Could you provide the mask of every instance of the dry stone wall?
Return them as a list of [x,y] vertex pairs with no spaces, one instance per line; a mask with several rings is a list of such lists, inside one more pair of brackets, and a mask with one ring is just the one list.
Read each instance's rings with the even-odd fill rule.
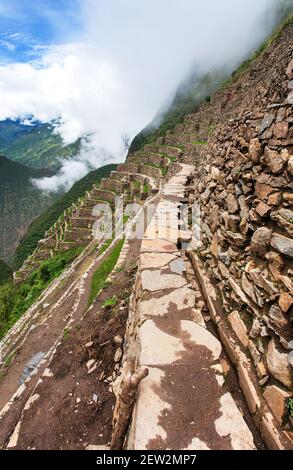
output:
[[[185,152],[187,161],[197,162],[193,180],[188,189],[189,203],[198,203],[201,210],[202,244],[198,251],[207,275],[217,289],[218,302],[225,314],[230,328],[236,336],[242,349],[249,355],[254,367],[253,371],[261,398],[271,409],[279,425],[288,430],[293,428],[287,410],[288,399],[292,397],[293,383],[293,332],[292,328],[293,312],[293,209],[293,121],[292,104],[293,74],[291,61],[287,68],[285,80],[286,94],[280,96],[280,100],[265,106],[260,102],[253,111],[246,112],[217,126],[216,132],[208,145],[195,148],[192,154]],[[202,137],[207,131],[208,123],[203,120],[201,127]],[[204,109],[198,115],[205,118]],[[261,403],[256,400],[256,408]]]

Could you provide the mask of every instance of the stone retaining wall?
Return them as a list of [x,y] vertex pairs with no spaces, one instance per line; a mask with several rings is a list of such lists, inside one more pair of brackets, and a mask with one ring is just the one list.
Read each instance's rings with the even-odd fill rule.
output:
[[288,66],[287,75],[279,82],[287,84],[287,95],[282,103],[257,108],[252,112],[241,115],[226,124],[218,125],[213,141],[190,161],[197,161],[193,184],[189,191],[190,202],[198,202],[202,212],[202,245],[198,252],[203,261],[206,273],[217,288],[218,300],[224,311],[230,328],[238,339],[240,346],[249,355],[258,386],[259,399],[254,395],[251,406],[258,409],[263,399],[270,408],[279,426],[286,430],[292,429],[287,408],[288,400],[292,396],[293,384],[292,370],[293,362],[293,333],[292,329],[293,309],[293,264],[293,213],[292,209],[293,195],[293,144],[292,83],[293,73]]

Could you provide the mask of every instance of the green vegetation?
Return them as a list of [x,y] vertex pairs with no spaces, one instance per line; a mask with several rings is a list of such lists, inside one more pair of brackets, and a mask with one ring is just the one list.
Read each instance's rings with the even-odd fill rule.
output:
[[81,141],[79,140],[68,146],[64,146],[61,138],[58,134],[54,134],[54,127],[50,124],[37,123],[32,126],[24,125],[18,120],[5,120],[0,123],[0,152],[7,156],[11,160],[36,169],[41,169],[48,168],[52,170],[59,169],[64,159],[69,159],[78,154],[80,147]]
[[177,124],[182,123],[186,115],[196,112],[199,105],[204,102],[210,103],[212,96],[219,87],[224,87],[229,86],[234,79],[247,69],[251,62],[263,52],[271,43],[277,39],[288,25],[292,23],[293,19],[293,15],[288,16],[292,11],[292,0],[284,0],[276,10],[276,24],[283,22],[275,31],[259,48],[252,56],[241,65],[237,71],[232,74],[228,70],[222,69],[215,69],[200,77],[197,73],[192,74],[178,89],[174,99],[171,105],[167,111],[161,111],[148,126],[135,137],[130,146],[130,153],[140,150],[146,144],[155,142],[158,137],[165,135],[167,130],[173,130]]
[[54,202],[57,198],[59,194],[48,194],[41,191],[32,184],[31,179],[52,175],[54,173],[43,170],[35,170],[11,161],[4,156],[0,156],[0,258],[6,262],[10,262],[12,257],[13,252],[26,230],[28,225]]
[[102,307],[103,309],[107,309],[112,308],[116,306],[118,302],[118,299],[116,295],[114,296],[113,297],[108,299],[103,303]]
[[0,287],[0,338],[2,338],[5,334],[14,324],[31,306],[48,286],[55,279],[63,272],[64,268],[72,262],[81,252],[83,248],[75,248],[62,253],[61,253],[41,264],[39,268],[31,274],[28,280],[16,286],[11,282],[6,283]]
[[106,280],[114,268],[117,262],[124,243],[124,239],[120,240],[117,243],[109,254],[105,259],[100,265],[94,274],[92,280],[91,289],[88,301],[88,305],[90,306],[98,295],[99,291],[105,287]]
[[199,140],[198,141],[194,141],[193,144],[198,145],[207,145],[208,142],[207,141]]
[[66,194],[62,196],[43,214],[34,221],[30,226],[25,236],[19,245],[15,253],[13,264],[14,269],[18,269],[23,263],[26,258],[31,255],[35,248],[37,247],[38,241],[44,237],[46,231],[54,224],[67,208],[68,208],[80,198],[85,195],[86,191],[90,191],[93,185],[99,183],[101,179],[109,176],[110,172],[115,170],[117,166],[115,165],[108,165],[93,171],[72,186],[72,187]]
[[146,144],[155,142],[158,137],[165,135],[167,130],[173,130],[177,124],[182,123],[186,115],[194,113],[203,100],[215,92],[220,85],[227,77],[227,72],[224,70],[214,70],[200,77],[196,74],[191,75],[178,89],[175,97],[168,111],[160,112],[150,124],[141,132],[134,139],[130,147],[130,152],[138,151]]
[[3,261],[0,258],[0,285],[4,284],[6,282],[10,279],[12,279],[12,271],[8,265]]
[[132,183],[135,189],[140,189],[141,185],[142,184],[138,181],[133,181]]
[[99,251],[98,252],[98,256],[101,256],[108,248],[111,244],[113,240],[112,238],[107,240],[103,243],[103,244]]
[[[262,43],[259,47],[248,59],[243,62],[235,72],[233,72],[232,76],[222,84],[222,89],[226,88],[231,85],[235,79],[245,72],[256,59],[280,37],[283,32],[289,25],[293,23],[293,13],[288,16],[288,11],[284,9],[283,13],[280,11],[280,16],[284,18],[285,13],[286,18],[274,31],[272,35]],[[291,6],[289,11],[292,11],[292,6]],[[284,12],[287,11],[287,13]],[[285,7],[288,8],[290,7]]]
[[125,225],[128,221],[130,217],[129,215],[123,214],[123,225]]
[[143,187],[143,192],[145,193],[149,193],[149,189],[150,189],[148,184],[144,184]]

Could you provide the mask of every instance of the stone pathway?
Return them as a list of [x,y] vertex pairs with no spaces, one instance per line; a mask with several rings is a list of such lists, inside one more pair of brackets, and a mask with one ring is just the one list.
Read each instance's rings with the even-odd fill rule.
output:
[[128,449],[151,450],[159,449],[178,450],[239,449],[248,450],[255,449],[253,436],[227,386],[223,369],[226,360],[220,342],[207,328],[202,313],[204,305],[200,290],[195,280],[190,281],[188,274],[193,270],[177,247],[180,238],[179,225],[179,204],[183,199],[187,177],[194,168],[188,165],[182,165],[182,171],[171,179],[164,187],[155,214],[148,227],[141,245],[140,262],[141,287],[142,293],[138,304],[139,328],[138,334],[139,350],[139,365],[149,368],[149,376],[141,383],[128,440]]

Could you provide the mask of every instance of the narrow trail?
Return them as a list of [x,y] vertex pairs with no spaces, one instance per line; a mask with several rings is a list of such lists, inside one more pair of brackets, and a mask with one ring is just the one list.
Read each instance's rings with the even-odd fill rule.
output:
[[141,382],[128,442],[128,449],[207,450],[211,449],[232,450],[251,450],[263,447],[224,351],[220,342],[209,326],[210,318],[193,269],[184,251],[180,249],[180,232],[179,205],[184,199],[184,192],[187,179],[193,168],[187,165],[182,165],[182,170],[168,182],[165,186],[154,217],[145,234],[140,253],[140,273],[142,290],[138,306],[138,322],[140,326],[137,333],[139,346],[138,365],[149,368],[149,377]]

